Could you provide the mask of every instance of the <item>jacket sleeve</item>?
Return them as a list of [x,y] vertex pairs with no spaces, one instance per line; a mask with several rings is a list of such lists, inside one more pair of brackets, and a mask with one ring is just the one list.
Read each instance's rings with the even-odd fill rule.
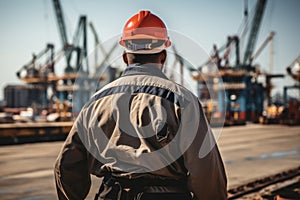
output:
[[205,117],[200,103],[200,121],[197,133],[193,141],[189,147],[185,152],[183,156],[185,166],[189,173],[188,176],[188,186],[190,190],[195,195],[196,199],[207,200],[222,200],[227,199],[227,180],[224,167],[223,162],[218,149],[217,144]]
[[78,134],[77,127],[73,126],[66,140],[56,161],[54,170],[56,187],[57,191],[58,199],[63,200],[68,199],[75,200],[80,199],[84,199],[87,195],[89,191],[91,185],[91,181],[89,172],[88,161],[88,156],[87,151],[84,146]]

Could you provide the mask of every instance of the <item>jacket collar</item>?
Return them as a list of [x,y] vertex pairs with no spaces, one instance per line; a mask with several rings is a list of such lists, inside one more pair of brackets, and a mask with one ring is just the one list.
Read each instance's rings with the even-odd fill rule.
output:
[[132,64],[128,66],[122,74],[122,78],[123,76],[138,75],[143,75],[156,76],[164,79],[168,79],[164,73],[159,69],[158,68],[158,67],[153,64],[142,64],[136,63],[138,64]]

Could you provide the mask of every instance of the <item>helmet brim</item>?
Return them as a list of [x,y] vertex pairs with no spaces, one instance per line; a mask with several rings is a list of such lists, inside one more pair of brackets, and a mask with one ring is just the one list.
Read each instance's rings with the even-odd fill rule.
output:
[[144,49],[138,50],[133,50],[126,48],[125,47],[125,51],[126,53],[141,54],[154,54],[162,52],[164,49],[163,47],[159,48],[156,48],[148,50],[149,49],[145,50]]

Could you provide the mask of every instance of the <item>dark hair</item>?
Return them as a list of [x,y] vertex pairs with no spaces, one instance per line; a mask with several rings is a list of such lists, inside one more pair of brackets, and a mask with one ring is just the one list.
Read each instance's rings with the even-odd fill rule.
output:
[[161,55],[165,50],[162,50],[164,51],[158,53],[152,54],[141,54],[127,53],[127,58],[131,60],[132,63],[139,63],[143,64],[148,63],[157,63],[159,59],[159,58]]

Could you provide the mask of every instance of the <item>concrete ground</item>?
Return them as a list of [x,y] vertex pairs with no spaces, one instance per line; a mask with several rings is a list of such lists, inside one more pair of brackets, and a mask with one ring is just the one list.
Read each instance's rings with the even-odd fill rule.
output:
[[[288,169],[296,167],[300,164],[300,126],[293,127],[277,125],[264,125],[250,124],[246,126],[227,127],[222,129],[214,129],[218,140],[219,148],[224,160],[227,174],[229,187],[249,181],[260,177],[270,175]],[[7,200],[13,200],[56,199],[56,194],[53,175],[53,165],[63,142],[51,142],[47,143],[40,143],[4,146],[0,146],[0,199]],[[93,198],[99,187],[101,180],[93,177],[93,184],[89,195],[87,199],[93,199]]]

